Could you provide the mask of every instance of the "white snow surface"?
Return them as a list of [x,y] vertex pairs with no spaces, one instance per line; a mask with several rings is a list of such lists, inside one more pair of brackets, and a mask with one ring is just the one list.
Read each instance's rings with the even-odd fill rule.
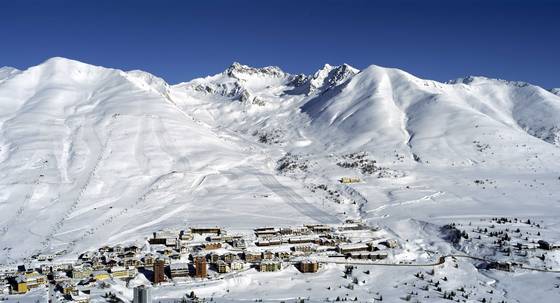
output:
[[[54,58],[23,71],[10,68],[0,68],[0,213],[0,263],[16,263],[37,253],[58,253],[70,257],[105,244],[141,240],[153,231],[165,228],[183,228],[190,225],[219,225],[232,230],[244,231],[263,225],[288,225],[317,222],[336,223],[348,217],[360,217],[371,225],[380,224],[395,232],[398,237],[407,238],[418,222],[440,222],[447,218],[493,216],[532,216],[557,221],[560,214],[560,95],[531,84],[476,77],[469,77],[444,83],[421,79],[400,70],[372,65],[360,71],[348,65],[325,66],[312,75],[291,75],[276,67],[254,68],[235,63],[222,73],[172,86],[150,73],[103,68],[63,58]],[[337,156],[362,151],[395,176],[376,176],[336,165]],[[347,198],[360,202],[356,205],[335,204],[308,189],[310,184],[324,184],[341,190]],[[278,172],[277,161],[289,152],[308,165],[299,171]],[[360,176],[361,182],[343,187],[336,180],[343,176]],[[424,244],[433,241],[433,235],[425,235]],[[486,180],[485,185],[475,184],[474,180]]]

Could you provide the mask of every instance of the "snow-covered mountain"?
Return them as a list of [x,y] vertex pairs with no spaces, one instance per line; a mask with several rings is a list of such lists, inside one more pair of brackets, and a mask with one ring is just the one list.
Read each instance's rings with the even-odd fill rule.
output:
[[0,82],[13,75],[20,71],[16,69],[11,67],[0,67]]
[[[335,222],[351,216],[395,226],[410,217],[427,220],[431,217],[462,214],[532,213],[540,215],[557,215],[560,126],[560,97],[557,90],[548,91],[534,85],[471,76],[446,83],[420,79],[401,70],[372,66],[360,71],[348,65],[325,66],[312,75],[292,75],[276,67],[253,68],[235,62],[222,73],[174,85],[146,72],[109,69],[62,58],[54,58],[23,71],[10,68],[0,68],[0,211],[5,214],[0,219],[0,262],[10,262],[41,252],[73,254],[101,244],[139,239],[155,230],[167,227],[180,228],[188,224],[217,224],[238,230],[274,223]],[[322,203],[326,199],[308,188],[320,183],[339,190],[349,200],[360,198],[357,204]],[[338,163],[352,153],[367,153],[367,159],[348,168]],[[337,183],[338,177],[358,175],[364,182],[350,188]],[[473,180],[483,180],[489,185],[481,186]],[[369,169],[356,169],[370,163]]]

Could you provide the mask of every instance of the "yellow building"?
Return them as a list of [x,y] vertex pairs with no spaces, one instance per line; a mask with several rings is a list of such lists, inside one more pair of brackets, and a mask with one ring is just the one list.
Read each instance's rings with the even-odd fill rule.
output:
[[108,272],[103,270],[99,271],[97,271],[93,272],[93,275],[94,279],[98,281],[102,281],[110,278],[110,276]]
[[15,279],[14,288],[19,293],[24,293],[32,289],[47,284],[47,277],[38,273],[39,272],[31,271],[20,275]]
[[353,183],[359,183],[361,180],[359,178],[355,177],[342,177],[340,180],[340,182],[344,184]]
[[111,269],[111,274],[113,278],[124,279],[130,278],[134,276],[136,273],[136,269],[131,269],[123,267],[114,267],[112,268]]
[[30,289],[28,289],[26,280],[25,276],[21,275],[15,278],[13,288],[14,286],[14,291],[21,294],[25,293]]

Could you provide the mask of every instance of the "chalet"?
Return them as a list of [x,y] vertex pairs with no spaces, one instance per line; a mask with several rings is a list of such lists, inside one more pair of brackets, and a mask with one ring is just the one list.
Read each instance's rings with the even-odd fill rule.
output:
[[206,234],[214,234],[218,235],[222,234],[222,229],[219,227],[192,227],[191,226],[190,231],[192,234],[201,234],[199,235]]
[[281,260],[288,261],[291,257],[291,253],[288,251],[278,251],[280,252],[276,252],[276,257]]
[[179,248],[179,252],[182,254],[186,254],[190,251],[189,246],[183,245],[182,244]]
[[18,271],[18,267],[16,266],[1,266],[0,269],[0,276],[10,276],[15,275]]
[[171,277],[172,278],[188,277],[189,273],[189,264],[187,263],[173,263],[169,265],[169,266]]
[[222,260],[226,262],[226,263],[230,263],[234,261],[239,259],[239,256],[237,254],[231,253],[227,253],[223,255],[222,256]]
[[314,273],[318,271],[319,267],[319,263],[316,261],[308,260],[304,260],[306,261],[300,261],[300,262],[296,264],[296,267],[300,272],[305,273]]
[[69,271],[72,269],[73,265],[73,263],[65,262],[67,263],[62,263],[52,264],[52,270],[55,271]]
[[80,267],[74,267],[71,272],[71,277],[74,279],[84,279],[90,277],[91,273],[92,275],[93,270],[91,267],[87,266],[84,266]]
[[205,243],[203,244],[203,248],[206,250],[213,250],[221,248],[222,246],[221,242],[208,242],[210,243]]
[[344,255],[351,252],[364,251],[369,251],[371,246],[365,243],[353,243],[351,244],[341,244],[337,245],[336,250],[339,253]]
[[269,259],[267,260],[273,259],[275,258],[275,254],[273,252],[269,251],[265,251],[263,252],[262,253],[262,259],[264,260]]
[[309,228],[313,231],[312,232],[319,234],[328,233],[332,231],[332,229],[330,226],[324,225],[316,225]]
[[347,184],[354,183],[358,183],[360,182],[360,178],[354,177],[341,177],[343,178],[339,179],[340,183]]
[[346,254],[346,258],[347,257],[354,259],[359,259],[378,260],[385,259],[389,256],[386,252],[351,252]]
[[227,273],[231,271],[231,269],[229,265],[225,262],[223,260],[219,260],[216,264],[216,268],[218,273]]
[[282,269],[282,264],[280,260],[262,260],[258,265],[258,270],[262,272],[271,272],[278,271]]
[[190,230],[181,230],[179,233],[179,239],[183,241],[190,241],[194,239],[194,237]]
[[220,259],[220,255],[216,253],[211,253],[208,257],[210,263],[217,263]]
[[107,266],[106,265],[103,259],[103,258],[94,257],[89,263],[90,265],[91,263],[92,268],[97,269],[103,269]]
[[262,228],[258,228],[254,229],[254,232],[257,237],[270,236],[276,235],[278,234],[278,230],[275,229],[277,228],[269,227],[266,227]]
[[147,241],[151,244],[158,244],[168,246],[176,246],[178,241],[178,235],[176,232],[168,230],[161,230],[163,231],[154,232],[153,234],[153,238],[152,238]]
[[292,227],[288,228],[281,228],[278,232],[282,235],[302,235],[309,234],[309,232],[308,228],[304,227]]
[[317,246],[314,244],[309,244],[305,245],[296,245],[291,248],[294,252],[298,252],[309,253],[314,252],[317,250]]
[[292,244],[311,243],[315,243],[315,241],[319,238],[308,236],[303,236],[299,237],[291,237],[288,239],[288,243]]
[[260,262],[262,258],[261,254],[262,253],[245,251],[243,254],[243,257],[246,262],[253,263]]
[[[108,259],[105,263],[106,266],[110,268],[111,267],[122,265],[124,265],[124,264],[121,259],[115,258],[110,258],[112,259]],[[99,269],[99,267],[95,266],[94,267],[92,263],[92,267],[95,269]]]
[[231,270],[242,270],[244,266],[244,263],[242,261],[238,260],[233,260],[229,265]]
[[169,256],[176,252],[170,247],[166,247],[163,251],[159,251],[164,255],[167,256]]
[[125,254],[126,253],[132,252],[134,254],[138,254],[140,251],[140,247],[136,245],[133,245],[125,247],[124,252],[125,250]]
[[255,245],[261,247],[266,246],[270,246],[270,241],[266,240],[262,240],[255,242]]
[[53,255],[49,255],[41,254],[37,256],[37,260],[40,261],[52,261],[54,257]]
[[397,240],[393,239],[388,239],[379,243],[383,245],[384,245],[389,248],[394,248],[398,247],[398,243]]
[[242,249],[246,248],[246,244],[244,239],[234,239],[230,242],[229,243],[233,248]]
[[276,232],[276,228],[274,227],[262,227],[260,228],[255,228],[254,231],[256,233],[269,231],[270,232]]
[[228,242],[228,243],[233,241],[234,240],[238,240],[243,239],[243,236],[241,235],[222,235],[222,241]]
[[317,241],[319,245],[326,246],[336,246],[338,242],[339,241],[337,241],[333,239],[323,238],[319,238],[319,240]]
[[128,267],[139,267],[141,264],[141,262],[139,258],[135,256],[133,257],[127,257],[123,259],[123,266]]
[[256,242],[255,245],[260,246],[273,246],[280,245],[283,243],[282,239],[277,238],[271,239],[273,238],[266,240],[261,240]]
[[278,231],[279,234],[282,235],[290,235],[294,233],[294,229],[290,227],[286,227],[284,228],[280,228]]
[[53,280],[58,283],[65,281],[71,280],[70,279],[65,271],[56,271],[51,274],[52,281]]
[[145,255],[141,258],[143,265],[147,267],[152,266],[153,266],[154,262],[155,262],[156,256],[150,253],[149,253]]
[[123,253],[125,252],[124,247],[120,245],[117,245],[113,247],[112,251],[118,254]]

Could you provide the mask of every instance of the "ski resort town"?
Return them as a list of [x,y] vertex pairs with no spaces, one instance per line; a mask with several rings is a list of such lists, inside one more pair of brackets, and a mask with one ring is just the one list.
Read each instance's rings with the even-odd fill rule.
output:
[[[40,288],[48,288],[49,295],[63,301],[90,302],[90,294],[105,289],[108,281],[121,280],[129,287],[128,282],[141,276],[147,283],[134,286],[134,303],[151,303],[151,289],[172,284],[183,284],[187,286],[208,281],[231,278],[250,270],[261,272],[275,272],[293,266],[302,273],[318,273],[324,264],[333,263],[346,266],[345,272],[351,272],[354,265],[369,265],[416,266],[411,263],[392,260],[392,256],[404,249],[399,241],[391,237],[390,233],[380,227],[371,227],[358,220],[347,219],[342,225],[308,224],[300,226],[255,228],[252,234],[231,234],[221,227],[192,227],[181,230],[163,230],[155,232],[142,243],[137,242],[126,245],[105,246],[81,253],[77,260],[68,261],[61,257],[64,253],[38,254],[21,264],[0,266],[0,293],[16,298]],[[497,251],[515,261],[491,261],[478,256],[460,255],[439,256],[432,264],[418,264],[417,266],[430,266],[435,267],[444,263],[446,257],[460,258],[464,257],[479,261],[481,269],[511,271],[516,267],[527,270],[553,271],[553,267],[544,265],[547,253],[559,249],[560,245],[542,239],[538,223],[509,218],[493,218],[474,225],[470,222],[448,224],[441,227],[442,236],[455,245],[463,240],[472,245],[495,246]],[[182,302],[194,302],[203,301],[193,292],[186,292]],[[102,295],[105,299],[117,302],[125,300],[110,292]],[[541,263],[537,266],[531,259]],[[507,226],[500,230],[499,225]],[[526,226],[525,230],[517,226]]]

